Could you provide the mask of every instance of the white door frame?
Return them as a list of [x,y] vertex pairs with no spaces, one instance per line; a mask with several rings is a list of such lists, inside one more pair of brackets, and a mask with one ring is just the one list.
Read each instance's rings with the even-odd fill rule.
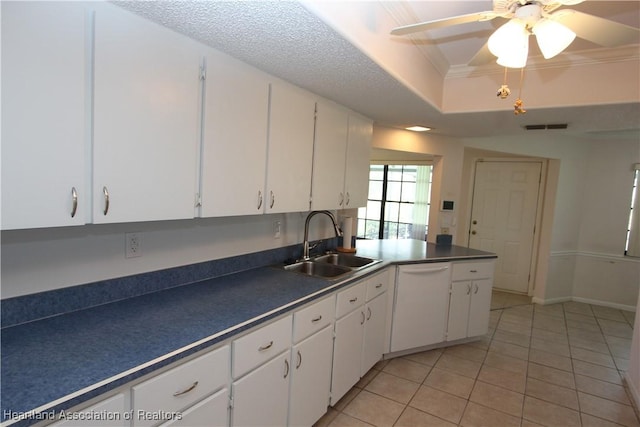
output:
[[532,297],[535,287],[536,279],[535,275],[537,270],[538,258],[538,251],[541,234],[541,227],[543,207],[545,195],[547,175],[548,163],[547,159],[542,158],[526,157],[523,158],[519,157],[481,157],[473,160],[473,169],[470,177],[471,181],[468,194],[468,205],[467,218],[465,223],[466,243],[469,247],[470,234],[469,236],[471,216],[473,205],[473,194],[475,186],[476,167],[479,162],[502,162],[507,163],[516,162],[520,163],[524,162],[541,163],[541,176],[539,186],[537,205],[535,219],[535,230],[533,238],[531,257],[529,268],[528,288],[527,295]]

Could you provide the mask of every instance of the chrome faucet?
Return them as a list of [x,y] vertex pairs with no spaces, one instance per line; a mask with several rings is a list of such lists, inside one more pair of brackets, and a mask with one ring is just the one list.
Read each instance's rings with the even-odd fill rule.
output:
[[336,237],[342,236],[342,232],[338,226],[335,216],[331,212],[327,210],[323,210],[321,211],[313,211],[309,213],[306,219],[305,224],[304,236],[303,249],[303,260],[310,260],[309,251],[309,241],[308,237],[309,231],[309,224],[312,217],[318,214],[324,214],[328,216],[331,220],[333,225]]

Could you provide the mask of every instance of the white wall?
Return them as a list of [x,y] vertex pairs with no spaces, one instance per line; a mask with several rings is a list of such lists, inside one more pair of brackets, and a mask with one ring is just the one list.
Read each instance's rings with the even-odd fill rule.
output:
[[[306,213],[294,213],[283,215],[262,215],[242,217],[199,219],[179,221],[121,224],[8,231],[2,231],[1,276],[2,299],[6,298],[140,273],[201,262],[297,244],[302,242]],[[315,216],[310,222],[310,240],[333,237],[333,230],[328,219],[323,216]],[[130,232],[141,232],[143,257],[126,259],[124,251],[125,243],[124,234]],[[275,220],[282,221],[281,239],[274,239],[273,228]]]
[[634,400],[637,408],[640,407],[640,298],[639,296],[636,308],[636,313],[630,354],[629,367],[625,374],[625,379]]

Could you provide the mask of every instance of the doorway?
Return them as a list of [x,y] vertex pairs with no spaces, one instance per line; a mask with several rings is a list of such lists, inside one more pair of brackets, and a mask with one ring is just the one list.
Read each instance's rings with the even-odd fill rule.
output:
[[494,279],[494,289],[525,294],[529,294],[535,243],[543,164],[541,161],[478,161],[475,168],[468,245],[471,248],[492,252],[498,254]]

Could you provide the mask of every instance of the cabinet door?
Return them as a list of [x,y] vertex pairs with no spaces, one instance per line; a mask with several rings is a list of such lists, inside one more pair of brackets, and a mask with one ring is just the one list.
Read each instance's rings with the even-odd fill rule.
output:
[[348,111],[331,103],[318,101],[316,105],[316,119],[313,158],[312,199],[312,210],[327,209],[331,210],[344,208],[345,199],[344,193],[345,160],[347,143],[348,123]]
[[311,188],[311,176],[313,148],[315,100],[307,93],[299,89],[281,82],[271,84],[270,103],[270,119],[268,145],[267,174],[267,182],[265,198],[265,213],[299,212],[309,210],[309,200]]
[[365,315],[363,305],[337,321],[336,320],[335,329],[334,353],[331,392],[331,405],[335,405],[360,379],[360,371]]
[[[85,5],[74,2],[16,2],[1,2],[2,95],[1,166],[2,229],[12,229],[77,225],[85,224],[85,205],[88,201],[88,192],[85,186],[85,127],[87,120],[85,113],[85,95],[87,60],[85,53]],[[77,196],[77,208],[74,214],[74,189]]]
[[391,352],[415,348],[437,343],[444,342],[447,323],[451,271],[449,263],[443,263],[408,266],[400,266],[398,270],[396,293],[396,301],[394,309],[391,344]]
[[180,413],[180,418],[161,425],[163,427],[221,427],[229,425],[229,391],[227,387]]
[[469,312],[469,320],[467,334],[470,337],[482,335],[486,334],[488,330],[490,314],[492,287],[492,279],[479,279],[472,282],[471,301]]
[[269,83],[266,76],[253,68],[221,53],[210,51],[206,57],[206,83],[202,155],[201,188],[201,217],[244,215],[262,214],[264,201],[269,95]]
[[288,425],[295,426],[311,426],[326,413],[329,399],[333,349],[333,326],[329,326],[293,347],[292,358],[292,372],[291,395],[289,407],[289,420]]
[[385,292],[367,303],[365,309],[366,320],[364,329],[364,333],[361,368],[361,376],[364,376],[382,357],[384,350],[385,329],[386,323],[387,293]]
[[471,299],[472,285],[472,281],[461,281],[459,282],[453,282],[451,288],[447,334],[447,340],[451,341],[467,337],[467,330],[469,322],[469,310]]
[[[51,427],[124,427],[129,425],[129,421],[125,420],[125,397],[122,393],[106,399],[90,407],[77,411],[73,410],[67,411],[68,419],[51,424]],[[89,418],[89,416],[96,413],[109,414],[112,419],[102,420],[97,420]]]
[[93,223],[159,220],[193,218],[196,187],[196,157],[198,140],[200,87],[200,53],[196,42],[112,5],[97,3],[95,21],[93,174]]
[[344,208],[353,208],[366,206],[368,197],[371,144],[373,126],[371,121],[351,113],[349,117],[349,127],[346,159],[345,180],[345,199]]
[[273,359],[237,381],[233,385],[233,397],[232,426],[286,426],[287,420],[289,393],[289,377],[291,370],[289,359],[289,351]]

